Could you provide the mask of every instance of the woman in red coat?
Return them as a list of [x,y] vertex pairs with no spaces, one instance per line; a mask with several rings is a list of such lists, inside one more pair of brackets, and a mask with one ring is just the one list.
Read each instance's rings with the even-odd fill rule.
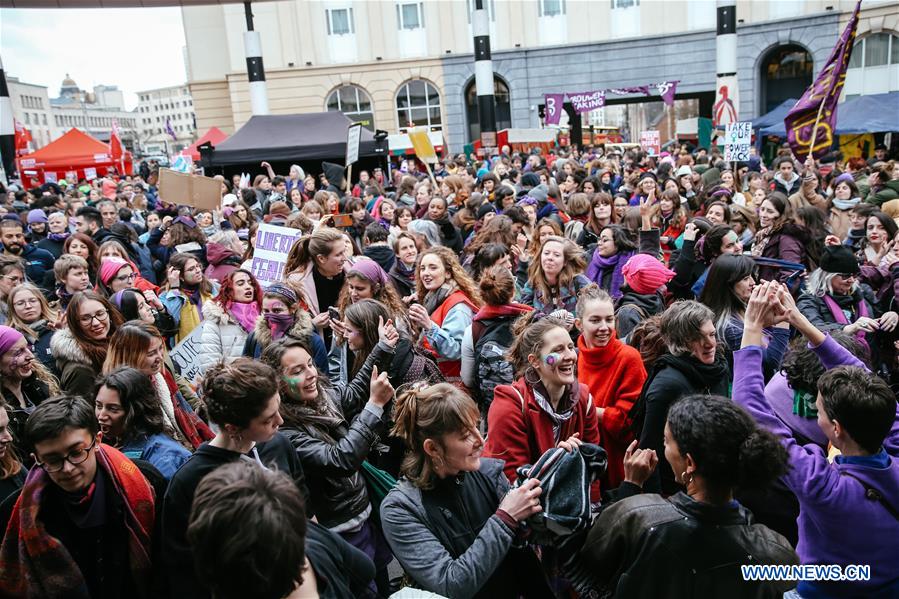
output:
[[577,355],[573,342],[565,325],[551,316],[535,321],[533,312],[519,318],[515,325],[516,338],[509,350],[508,356],[518,379],[511,385],[500,385],[495,388],[493,401],[488,411],[488,428],[490,432],[485,447],[484,456],[505,460],[504,472],[512,483],[516,480],[516,469],[526,464],[533,464],[547,450],[557,446],[573,449],[579,441],[600,444],[596,413],[587,386],[579,383],[576,377]]
[[621,342],[616,336],[614,303],[607,292],[592,284],[581,291],[576,310],[576,326],[582,333],[578,340],[579,361],[578,380],[588,387],[595,406],[602,447],[606,450],[608,458],[608,488],[615,488],[624,480],[623,459],[628,445],[633,439],[628,414],[639,396],[647,375],[638,350]]

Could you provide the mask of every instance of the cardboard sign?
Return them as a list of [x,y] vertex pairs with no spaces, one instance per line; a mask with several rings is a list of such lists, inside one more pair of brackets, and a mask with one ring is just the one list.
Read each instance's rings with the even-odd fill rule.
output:
[[179,370],[182,376],[189,382],[194,384],[198,376],[202,374],[198,358],[199,348],[199,343],[203,326],[200,324],[169,353],[170,357]]
[[284,277],[284,268],[288,254],[296,241],[302,234],[300,230],[263,223],[257,229],[254,254],[250,270],[264,289],[273,283],[282,281]]
[[159,181],[158,186],[160,199],[166,202],[178,205],[188,205],[195,208],[213,210],[220,206],[222,185],[218,180],[202,176],[179,173],[169,169],[160,169]]
[[661,150],[660,141],[660,132],[656,129],[651,131],[647,131],[641,132],[640,139],[640,146],[651,156],[655,156],[659,155]]
[[726,125],[724,142],[725,150],[724,160],[728,162],[744,162],[749,160],[751,143],[752,129],[752,125],[751,121],[742,121]]
[[348,127],[347,134],[347,142],[345,164],[347,167],[358,161],[359,155],[359,148],[361,137],[362,124],[356,123]]
[[428,127],[416,127],[408,131],[408,135],[416,154],[417,158],[425,162],[429,162],[433,163],[437,161],[436,151],[428,135]]

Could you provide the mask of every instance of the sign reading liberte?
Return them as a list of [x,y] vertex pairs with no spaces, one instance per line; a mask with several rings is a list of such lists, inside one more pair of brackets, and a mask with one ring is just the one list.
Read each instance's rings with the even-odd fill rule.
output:
[[302,234],[300,230],[268,224],[260,224],[257,230],[253,260],[251,266],[251,272],[257,279],[260,285],[264,288],[283,279],[284,269],[288,254],[296,241]]

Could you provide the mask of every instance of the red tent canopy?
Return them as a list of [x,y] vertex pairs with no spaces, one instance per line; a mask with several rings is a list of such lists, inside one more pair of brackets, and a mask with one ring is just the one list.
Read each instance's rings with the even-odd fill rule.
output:
[[228,135],[224,133],[216,127],[212,127],[202,136],[198,140],[188,147],[181,151],[181,155],[188,155],[192,158],[194,162],[199,162],[200,158],[198,147],[204,143],[209,142],[214,146],[227,139]]
[[130,152],[125,152],[124,166],[113,161],[110,155],[109,144],[104,143],[73,127],[58,139],[37,151],[21,157],[17,160],[19,173],[23,183],[27,187],[39,186],[48,180],[64,180],[68,172],[75,172],[77,179],[105,176],[114,170],[122,174],[131,172],[133,168],[133,160]]

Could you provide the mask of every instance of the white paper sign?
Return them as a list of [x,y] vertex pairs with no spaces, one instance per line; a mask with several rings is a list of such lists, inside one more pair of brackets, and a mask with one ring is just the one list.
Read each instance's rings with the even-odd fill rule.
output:
[[744,162],[749,160],[751,143],[752,127],[751,121],[742,121],[726,125],[725,132],[725,155],[724,160],[728,162]]
[[661,149],[660,142],[660,133],[658,130],[642,131],[640,137],[640,144],[644,151],[646,151],[648,155],[653,156],[659,155]]
[[197,376],[201,374],[201,370],[200,363],[198,359],[199,345],[203,325],[201,323],[169,353],[174,363],[180,370],[181,375],[190,383],[194,383]]
[[260,224],[257,230],[254,254],[251,266],[251,271],[264,289],[273,283],[282,281],[284,277],[284,266],[287,260],[287,256],[295,241],[303,234],[300,230],[268,224]]
[[96,168],[92,167],[84,168],[85,175],[85,179],[89,181],[93,180],[97,178],[97,173]]
[[350,126],[347,131],[347,141],[345,167],[357,162],[359,157],[359,148],[361,137],[362,124],[357,123]]

